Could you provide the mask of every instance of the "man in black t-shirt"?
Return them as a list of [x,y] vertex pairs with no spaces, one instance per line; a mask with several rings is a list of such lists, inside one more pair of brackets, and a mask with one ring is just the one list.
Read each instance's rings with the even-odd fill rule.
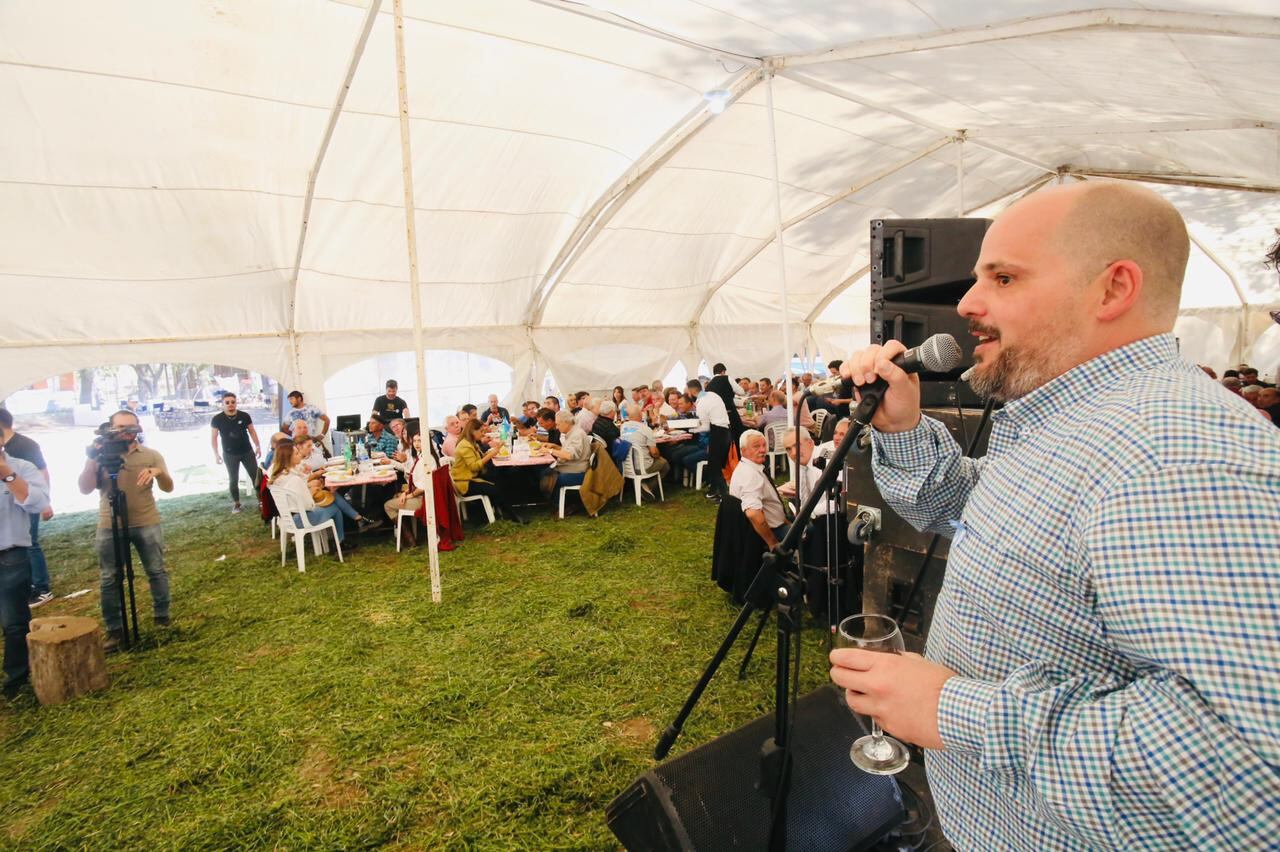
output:
[[[44,553],[39,543],[38,531],[41,520],[48,521],[53,517],[53,509],[49,507],[38,513],[29,513],[29,527],[31,544],[28,550],[31,577],[29,595],[29,608],[33,609],[53,599],[51,591],[51,582]],[[14,431],[12,413],[6,409],[0,409],[0,445],[9,456],[27,461],[36,467],[44,481],[47,490],[50,483],[50,475],[41,450],[37,442]]]
[[409,415],[407,405],[403,399],[398,397],[398,384],[396,380],[392,379],[387,381],[385,387],[386,393],[375,400],[371,416],[387,427],[393,419],[406,419]]
[[[259,472],[257,460],[261,453],[259,440],[249,415],[245,412],[237,410],[237,397],[229,393],[222,397],[223,411],[211,418],[212,435],[211,440],[216,461],[225,464],[229,478],[229,490],[233,503],[231,511],[234,515],[242,512],[239,487],[239,469],[242,465],[249,476],[256,494],[259,487]],[[223,446],[219,454],[219,437],[221,437]]]

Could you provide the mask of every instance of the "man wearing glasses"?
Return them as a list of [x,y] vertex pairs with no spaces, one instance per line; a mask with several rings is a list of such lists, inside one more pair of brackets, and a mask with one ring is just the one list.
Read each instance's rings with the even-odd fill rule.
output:
[[[237,514],[242,511],[239,486],[239,468],[243,465],[256,492],[259,487],[259,472],[257,460],[261,453],[259,440],[249,415],[237,409],[237,397],[229,393],[222,398],[223,411],[211,418],[211,442],[216,461],[225,464],[229,478],[229,490],[232,501],[231,513]],[[222,451],[218,451],[220,436],[222,440]]]

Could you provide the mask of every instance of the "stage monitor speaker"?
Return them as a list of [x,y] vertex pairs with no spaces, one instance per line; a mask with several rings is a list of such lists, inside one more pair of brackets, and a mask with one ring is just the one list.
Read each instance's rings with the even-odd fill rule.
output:
[[[774,734],[772,713],[654,768],[638,779],[606,807],[606,821],[627,850],[764,850],[769,846],[770,800],[758,788],[761,746]],[[834,688],[823,687],[798,699],[792,746],[793,770],[786,825],[787,848],[799,850],[868,850],[906,819],[899,788],[893,778],[866,774],[851,763],[848,752],[854,740],[867,733]]]
[[919,345],[932,334],[949,333],[961,344],[962,360],[955,370],[946,374],[921,373],[923,404],[980,406],[981,401],[956,380],[972,364],[975,341],[968,332],[968,322],[957,314],[957,305],[974,281],[972,275],[990,219],[960,218],[954,219],[872,220],[871,224],[870,323],[873,343],[882,343],[890,339],[901,340],[908,348]]
[[950,219],[878,220],[871,221],[871,261],[872,299],[884,298],[900,301],[935,304],[949,301],[954,305],[973,281],[972,271],[991,220],[976,218],[954,218]]

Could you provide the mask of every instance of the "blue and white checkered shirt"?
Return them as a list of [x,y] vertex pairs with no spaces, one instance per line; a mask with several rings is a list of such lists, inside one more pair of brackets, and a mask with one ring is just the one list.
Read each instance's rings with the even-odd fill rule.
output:
[[892,507],[916,527],[954,534],[944,585],[935,610],[926,655],[958,672],[941,691],[938,723],[945,750],[928,752],[929,778],[947,836],[961,849],[1262,849],[1280,842],[1280,431],[1178,356],[1172,336],[1160,335],[1129,344],[1077,367],[994,414],[987,457],[966,460],[945,427],[928,417],[912,432],[875,435],[873,465],[878,486]]

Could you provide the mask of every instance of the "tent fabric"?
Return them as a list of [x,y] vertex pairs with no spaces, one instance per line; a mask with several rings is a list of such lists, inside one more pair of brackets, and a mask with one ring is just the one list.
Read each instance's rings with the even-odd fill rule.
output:
[[[1022,193],[1058,179],[1144,179],[1180,206],[1200,247],[1186,284],[1179,330],[1187,357],[1210,361],[1276,359],[1280,348],[1265,311],[1280,305],[1280,282],[1259,263],[1280,218],[1280,18],[1261,0],[1167,0],[1161,10],[1122,1],[1103,11],[1069,0],[1027,2],[679,0],[474,0],[452,3],[406,0],[404,27],[422,320],[427,348],[476,351],[513,365],[513,399],[526,397],[549,367],[562,387],[598,388],[651,380],[678,362],[725,361],[733,374],[776,372],[782,349],[784,276],[791,347],[838,355],[867,340],[867,235],[873,218],[989,215]],[[322,400],[324,379],[359,358],[413,348],[391,1],[379,3],[366,41],[367,0],[138,0],[126,9],[88,0],[13,0],[0,6],[0,230],[1,234],[0,394],[61,370],[134,361],[211,361],[259,369]],[[772,87],[785,270],[779,274],[767,87]],[[712,114],[704,92],[729,90],[724,113]]]

